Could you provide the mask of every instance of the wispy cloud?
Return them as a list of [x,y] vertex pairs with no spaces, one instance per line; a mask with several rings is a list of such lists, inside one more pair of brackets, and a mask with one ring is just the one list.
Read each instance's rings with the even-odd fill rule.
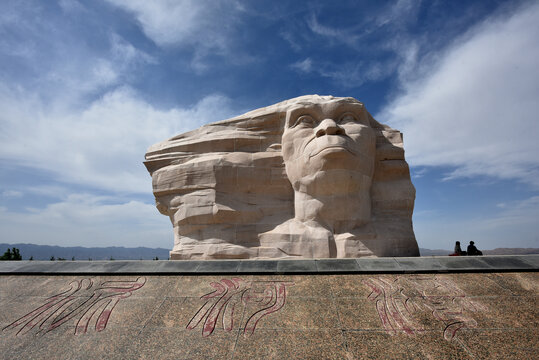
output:
[[79,1],[75,0],[60,0],[58,3],[62,10],[67,13],[71,13],[76,14],[85,13],[86,9],[84,7]]
[[315,34],[321,36],[338,44],[343,44],[360,51],[366,51],[366,47],[372,48],[378,45],[382,46],[391,38],[384,38],[383,41],[376,41],[372,43],[373,38],[378,38],[389,35],[396,35],[403,36],[408,30],[407,26],[417,20],[417,16],[421,2],[412,0],[400,0],[377,8],[375,12],[360,16],[348,26],[341,26],[337,27],[324,24],[320,21],[318,12],[312,11],[306,21],[309,29]]
[[[12,212],[5,208],[0,208],[0,228],[2,228],[2,238],[9,241],[66,246],[109,246],[113,245],[132,247],[142,246],[163,247],[171,247],[173,241],[170,222],[167,218],[158,214],[153,204],[147,204],[137,201],[120,202],[116,199],[92,194],[71,194],[63,201],[50,204],[41,209],[34,208],[23,212]],[[150,238],[152,243],[147,243]]]
[[[152,144],[211,121],[221,120],[235,114],[227,97],[211,92],[191,104],[160,107],[148,102],[134,87],[140,69],[159,62],[156,58],[136,47],[109,27],[101,27],[92,19],[79,28],[69,20],[84,13],[84,18],[95,16],[95,10],[73,1],[62,1],[62,12],[47,12],[44,6],[23,2],[13,2],[6,5],[0,15],[0,107],[0,163],[13,169],[27,169],[2,184],[3,205],[0,212],[0,226],[3,238],[12,241],[66,245],[100,245],[121,244],[125,246],[171,246],[170,220],[158,214],[153,202],[129,201],[126,197],[151,199],[151,179],[143,165],[145,150]],[[39,185],[34,181],[23,178],[34,173],[46,174],[47,183]],[[149,244],[147,239],[153,239],[159,243]],[[94,26],[101,29],[90,35]],[[116,194],[106,198],[101,194]],[[34,206],[23,211],[24,206]]]
[[[15,1],[0,17],[0,30],[9,35],[0,39],[8,45],[17,43],[19,37],[25,37],[25,43],[37,56],[23,57],[19,54],[11,55],[0,54],[0,75],[0,158],[3,162],[47,171],[58,181],[70,184],[80,184],[103,190],[142,193],[147,193],[151,189],[149,177],[142,164],[145,149],[153,143],[211,121],[221,120],[233,114],[227,97],[217,94],[210,94],[191,105],[160,108],[148,102],[131,86],[140,68],[157,62],[156,58],[139,49],[112,30],[102,30],[93,39],[98,45],[86,38],[87,33],[77,33],[62,14],[53,13],[55,27],[48,24],[44,17],[45,11],[38,6],[26,6]],[[87,11],[81,4],[67,1],[61,4],[66,12]],[[25,22],[28,15],[35,17],[35,21]],[[17,62],[8,56],[18,56]]]
[[5,193],[11,194],[15,194],[14,197],[19,197],[28,196],[34,199],[37,197],[43,197],[55,199],[65,200],[72,190],[67,187],[53,184],[40,184],[36,185],[16,184],[12,184],[13,190],[6,190]]
[[82,109],[74,109],[50,110],[38,100],[24,93],[17,94],[4,86],[0,91],[0,106],[3,110],[0,120],[4,125],[0,138],[0,150],[3,160],[51,172],[57,179],[65,182],[86,185],[101,189],[124,192],[148,193],[151,188],[149,177],[143,167],[144,151],[152,144],[184,131],[196,128],[207,122],[220,120],[232,114],[227,97],[217,95],[212,95],[204,98],[191,107],[183,108],[176,107],[164,110],[158,109],[137,96],[135,91],[127,87],[122,87],[111,91]]
[[433,248],[442,248],[451,249],[455,241],[467,242],[473,240],[480,249],[490,249],[504,247],[537,247],[539,243],[539,236],[537,232],[537,220],[539,216],[539,196],[533,196],[526,199],[507,202],[502,205],[498,204],[484,214],[480,213],[463,218],[456,214],[442,214],[438,213],[433,215],[422,213],[414,214],[414,229],[420,247]]
[[417,15],[421,2],[422,1],[410,0],[399,0],[388,5],[374,18],[374,22],[378,27],[385,26],[390,26],[396,28],[402,27],[405,23],[416,20]]
[[419,63],[421,76],[402,84],[404,90],[376,117],[380,120],[391,124],[406,134],[407,157],[413,166],[428,165],[452,166],[455,170],[447,178],[483,175],[505,179],[516,179],[539,187],[539,143],[535,140],[539,132],[537,118],[539,111],[539,73],[536,68],[539,58],[539,4],[529,3],[514,13],[488,19],[468,32],[457,40],[435,62]]
[[374,81],[383,79],[391,75],[396,67],[396,61],[375,62],[367,63],[361,61],[357,63],[351,62],[345,62],[337,64],[332,62],[324,61],[317,62],[311,58],[308,58],[291,64],[290,67],[295,70],[305,74],[313,74],[321,77],[330,79],[343,88],[350,88],[357,87],[368,81]]
[[166,46],[208,42],[204,46],[223,48],[226,42],[225,34],[218,32],[218,28],[222,28],[222,23],[216,21],[220,17],[225,20],[225,14],[234,13],[242,8],[231,3],[228,7],[222,2],[199,1],[185,0],[176,1],[160,0],[154,1],[134,0],[130,1],[114,0],[106,0],[112,4],[133,13],[145,34],[157,44],[161,46]]
[[291,31],[281,30],[280,35],[290,46],[294,51],[298,52],[302,50],[302,41],[298,40]]
[[[208,66],[204,58],[210,55],[219,55],[227,57],[234,63],[233,51],[236,32],[241,23],[244,12],[244,8],[240,1],[181,0],[177,1],[163,0],[148,1],[142,0],[125,1],[121,0],[106,0],[110,3],[132,14],[136,19],[145,35],[160,47],[168,48],[175,47],[187,47],[193,52],[192,65],[193,69],[200,72],[204,71]],[[240,57],[245,60],[249,55]]]
[[319,23],[316,15],[313,12],[309,18],[308,17],[307,23],[312,32],[316,34],[324,36],[330,38],[341,39],[345,40],[343,39],[347,36],[355,37],[352,31],[345,29],[341,29],[323,25]]
[[419,167],[421,168],[412,168],[411,170],[411,174],[412,178],[420,178],[424,176],[428,171],[428,168],[424,167]]
[[368,16],[359,17],[356,21],[344,26],[327,25],[322,21],[323,11],[312,10],[305,20],[310,33],[308,37],[300,31],[294,36],[292,32],[282,31],[283,38],[297,51],[301,42],[314,43],[316,48],[324,48],[328,51],[337,51],[348,54],[341,59],[336,59],[328,61],[327,57],[312,55],[306,59],[291,64],[291,68],[304,73],[312,73],[330,79],[337,84],[346,88],[358,87],[367,82],[373,82],[385,79],[397,72],[404,75],[416,65],[419,39],[410,35],[408,25],[415,22],[420,3],[416,1],[402,0],[395,3],[382,7]]
[[[497,215],[480,222],[480,226],[487,230],[505,229],[508,225],[513,227],[525,225],[532,225],[537,223],[537,219],[539,219],[539,196],[534,196],[530,198],[518,201],[514,201],[507,203],[499,204],[495,205],[501,210]],[[539,234],[535,234],[537,239],[539,240]],[[530,228],[529,226],[525,226],[525,228]]]
[[109,44],[107,51],[97,52],[93,50],[76,46],[72,48],[62,46],[51,55],[58,58],[59,63],[49,70],[44,72],[40,80],[42,89],[50,93],[52,87],[57,88],[53,93],[59,93],[63,88],[65,97],[77,95],[80,97],[102,91],[112,86],[129,82],[138,68],[147,64],[155,64],[157,60],[143,51],[139,50],[115,33],[110,33],[107,40]]
[[351,47],[355,47],[357,44],[359,39],[366,33],[362,30],[358,31],[354,28],[339,28],[327,26],[320,23],[315,13],[311,13],[311,15],[307,19],[307,23],[310,30],[315,34],[326,38],[326,39],[338,44],[344,44]]
[[[121,83],[129,82],[140,67],[158,61],[153,57],[135,47],[111,29],[104,29],[94,22],[83,23],[88,28],[81,30],[71,20],[73,16],[82,16],[79,12],[87,11],[79,2],[65,1],[60,4],[66,13],[58,12],[48,13],[44,6],[27,2],[9,2],[4,6],[0,15],[0,51],[1,83],[20,92],[21,97],[25,91],[31,96],[41,99],[45,103],[59,104],[54,98],[62,98],[62,102],[69,105],[85,102],[87,97],[93,97],[97,94]],[[88,14],[84,13],[83,19],[90,18],[96,15],[88,10]]]
[[291,67],[305,73],[308,73],[312,71],[313,69],[312,65],[312,61],[310,58],[306,58],[306,59],[297,62],[291,65]]
[[2,192],[2,197],[17,198],[22,196],[24,194],[20,191],[16,190],[6,190]]

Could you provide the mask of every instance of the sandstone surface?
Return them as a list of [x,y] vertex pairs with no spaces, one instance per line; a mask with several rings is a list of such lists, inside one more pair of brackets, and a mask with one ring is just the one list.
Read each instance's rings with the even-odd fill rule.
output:
[[[157,271],[166,264],[177,265],[180,261],[137,261],[111,275],[100,271],[97,262],[58,262],[54,268],[71,267],[71,275],[57,273],[26,275],[0,272],[0,348],[4,359],[301,359],[535,359],[539,349],[537,338],[539,279],[538,271],[510,272],[489,271],[478,273],[451,273],[455,268],[441,267],[440,272],[417,274],[380,274],[375,269],[368,273],[323,275],[314,273],[309,275],[279,274],[252,275],[241,271],[200,276],[175,273],[149,275],[148,268]],[[497,261],[502,268],[515,262],[517,258],[484,256],[482,261]],[[21,266],[24,272],[52,263],[31,261]],[[390,259],[356,259],[357,263],[384,262]],[[468,259],[438,258],[449,264]],[[329,259],[316,262],[339,263],[350,259]],[[106,266],[117,266],[118,261],[100,262]],[[434,258],[413,258],[418,264]],[[132,273],[138,269],[146,274]],[[263,261],[250,261],[259,265]],[[297,263],[293,260],[280,263]]]
[[153,190],[158,210],[170,218],[174,231],[174,245],[170,259],[283,258],[334,258],[396,256],[418,256],[419,252],[412,225],[415,189],[411,182],[408,165],[404,159],[402,133],[378,122],[368,112],[362,103],[352,98],[311,95],[288,100],[226,120],[210,124],[151,146],[147,151],[145,164],[152,177]]

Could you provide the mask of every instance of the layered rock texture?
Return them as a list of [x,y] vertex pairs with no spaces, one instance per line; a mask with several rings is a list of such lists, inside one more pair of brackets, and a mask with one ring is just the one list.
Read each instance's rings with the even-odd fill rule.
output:
[[174,229],[174,246],[170,259],[273,258],[314,258],[380,256],[418,256],[419,252],[412,225],[412,217],[415,195],[404,153],[401,133],[374,120],[361,103],[353,98],[311,95],[292,99],[230,119],[210,124],[151,146],[146,154],[145,164],[152,177],[153,189],[158,210],[170,218]]

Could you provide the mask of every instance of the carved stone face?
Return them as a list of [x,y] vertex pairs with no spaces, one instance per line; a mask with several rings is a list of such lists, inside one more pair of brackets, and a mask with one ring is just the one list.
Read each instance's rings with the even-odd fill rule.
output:
[[295,105],[287,111],[286,122],[282,140],[282,151],[288,177],[292,184],[294,190],[315,195],[323,195],[353,193],[370,186],[370,180],[373,174],[375,147],[375,135],[369,124],[368,116],[362,104],[358,102],[345,102],[329,101],[324,103],[302,104]]

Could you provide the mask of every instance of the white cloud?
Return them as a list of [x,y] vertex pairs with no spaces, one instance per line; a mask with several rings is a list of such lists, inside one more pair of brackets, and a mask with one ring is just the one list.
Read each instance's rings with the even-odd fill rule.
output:
[[[529,232],[536,226],[529,226],[532,225],[536,225],[539,218],[539,196],[533,196],[531,198],[519,201],[514,201],[510,203],[504,203],[495,205],[502,211],[495,216],[481,221],[481,226],[486,230],[491,230],[495,231],[501,229],[505,229],[510,226],[526,228]],[[534,230],[533,232],[536,238],[539,241],[538,235]],[[539,247],[539,242],[537,244]]]
[[[0,32],[7,28],[11,37],[0,37],[0,51],[9,50],[0,60],[2,67],[0,85],[0,160],[12,169],[21,166],[31,169],[18,174],[31,174],[33,169],[47,172],[45,183],[35,185],[37,180],[13,179],[16,183],[5,186],[1,195],[5,201],[19,197],[16,209],[28,204],[55,201],[42,208],[29,208],[25,211],[14,211],[11,205],[0,207],[1,237],[7,241],[65,245],[106,246],[113,244],[127,246],[149,246],[171,248],[172,232],[169,220],[157,212],[154,204],[124,200],[134,194],[144,194],[151,199],[151,178],[142,164],[146,149],[152,144],[211,121],[221,120],[234,114],[226,96],[210,94],[190,106],[159,108],[147,102],[128,84],[141,66],[158,61],[113,32],[103,31],[90,41],[66,25],[62,14],[44,16],[40,7],[18,5],[0,14]],[[61,5],[66,13],[87,11],[80,3],[64,1]],[[83,195],[73,195],[73,188],[82,189]],[[25,39],[21,46],[16,46],[19,38]],[[116,197],[101,197],[114,192]],[[9,66],[17,70],[11,73]]]
[[[322,24],[314,12],[310,14],[306,21],[307,26],[311,32],[308,36],[303,36],[302,40],[308,42],[317,42],[315,47],[320,48],[321,37],[325,46],[344,47],[354,52],[353,56],[342,57],[345,60],[324,61],[311,57],[292,64],[291,68],[304,73],[315,73],[322,77],[331,79],[337,84],[345,88],[351,88],[358,87],[367,82],[373,82],[388,78],[397,71],[400,77],[408,74],[409,70],[415,66],[417,55],[419,50],[418,39],[409,35],[407,25],[416,20],[420,2],[408,0],[400,0],[386,6],[382,6],[380,10],[368,17],[364,17],[347,26],[334,27]],[[291,32],[282,32],[281,35],[295,50],[297,41]]]
[[312,60],[309,58],[307,58],[302,61],[299,61],[291,65],[291,68],[296,69],[302,72],[308,73],[312,71]]
[[203,47],[224,50],[228,44],[227,31],[237,19],[238,14],[242,12],[243,8],[238,1],[177,0],[157,0],[153,1],[137,0],[106,0],[111,3],[134,14],[146,36],[161,46],[195,44]]
[[0,227],[2,231],[2,239],[8,242],[24,242],[49,245],[98,247],[103,246],[121,246],[132,247],[143,246],[171,248],[173,243],[172,228],[169,219],[159,214],[154,205],[146,204],[138,201],[120,202],[113,198],[95,196],[94,194],[70,194],[65,201],[50,204],[42,209],[31,209],[27,212],[22,213],[9,211],[5,208],[0,208]]
[[140,50],[134,47],[134,46],[118,35],[113,32],[110,36],[111,49],[110,53],[111,53],[112,62],[116,63],[120,63],[122,68],[126,68],[133,64],[157,64],[158,62],[155,58]]
[[37,99],[23,92],[18,94],[5,87],[0,87],[0,106],[3,110],[0,117],[3,129],[0,135],[0,151],[2,159],[18,164],[48,171],[55,175],[58,181],[85,185],[105,190],[126,192],[147,193],[151,191],[150,178],[142,163],[146,149],[153,143],[164,140],[181,132],[196,128],[207,122],[221,120],[232,114],[227,98],[219,95],[207,96],[191,107],[160,110],[140,99],[134,91],[127,87],[117,88],[80,110],[49,110]]
[[[139,67],[146,64],[153,64],[157,62],[153,57],[135,47],[115,33],[110,33],[108,37],[109,48],[105,51],[99,52],[81,45],[73,45],[73,47],[55,44],[59,48],[52,52],[51,57],[56,58],[56,63],[52,65],[50,70],[45,67],[43,73],[38,76],[39,89],[33,89],[37,93],[41,91],[51,92],[56,95],[60,95],[64,98],[64,102],[75,102],[89,94],[100,92],[118,84],[128,82]],[[34,65],[42,67],[38,64]]]
[[537,67],[539,57],[539,4],[532,3],[515,13],[487,20],[460,38],[433,64],[420,64],[423,76],[403,84],[404,91],[399,95],[376,117],[404,132],[407,158],[413,166],[451,166],[456,168],[447,178],[485,175],[505,179],[516,179],[539,187],[539,151],[537,115],[539,111],[539,73]]
[[320,24],[317,18],[314,13],[308,19],[307,23],[312,32],[319,35],[332,38],[340,38],[344,40],[345,35],[350,35],[347,30],[335,28],[327,26]]
[[16,190],[6,190],[2,192],[2,196],[4,197],[17,198],[22,196],[24,194],[20,191]]
[[2,84],[18,91],[23,96],[32,96],[46,104],[57,106],[61,104],[74,105],[86,102],[87,97],[93,97],[113,86],[130,81],[141,65],[157,62],[153,57],[135,47],[117,34],[95,21],[81,21],[80,26],[75,25],[73,19],[79,17],[88,20],[96,15],[76,1],[64,1],[59,4],[65,12],[47,12],[46,6],[25,1],[6,3],[0,14],[0,70]]
[[322,62],[316,62],[311,58],[307,58],[301,61],[298,61],[290,65],[290,68],[302,73],[310,74],[314,74],[321,77],[330,79],[341,87],[346,88],[350,88],[357,87],[368,81],[376,81],[387,77],[396,69],[395,61],[377,62],[366,63],[361,61],[357,62],[331,63],[326,61]]
[[382,12],[375,17],[375,22],[377,26],[384,26],[388,25],[394,27],[400,27],[405,23],[409,21],[415,20],[418,11],[421,3],[420,1],[412,0],[399,0],[393,3],[392,3],[385,8]]
[[298,52],[302,50],[302,41],[296,39],[292,31],[281,30],[280,35],[291,47],[294,51]]
[[[396,36],[402,36],[406,29],[408,23],[416,21],[417,15],[420,5],[420,1],[408,0],[401,0],[384,6],[380,6],[380,10],[371,14],[356,19],[350,26],[344,27],[334,27],[322,24],[318,19],[314,11],[307,19],[307,27],[315,34],[321,36],[332,42],[339,44],[344,44],[359,51],[365,51],[369,47],[364,40],[372,37],[381,35],[388,38]],[[384,39],[384,41],[376,41],[377,45],[382,45],[389,40]],[[291,37],[289,33],[287,37]],[[290,42],[288,38],[284,38]]]
[[422,168],[414,168],[410,169],[412,178],[416,179],[419,178],[423,177],[428,171],[428,169],[424,167],[420,167]]
[[315,34],[323,37],[332,42],[341,44],[341,43],[353,48],[357,46],[360,39],[368,33],[362,29],[358,32],[353,28],[337,28],[324,25],[319,22],[315,14],[313,12],[307,20],[307,24],[310,30]]
[[[242,21],[242,17],[246,11],[240,0],[155,0],[151,1],[141,0],[106,0],[111,4],[132,14],[146,36],[159,46],[165,48],[178,47],[187,48],[191,55],[191,67],[197,73],[202,73],[210,67],[211,57],[216,55],[223,57],[232,64],[243,64],[254,61],[256,57],[240,49],[237,45],[238,34]],[[239,34],[240,39],[243,34]]]
[[60,0],[58,3],[62,10],[67,13],[81,13],[85,12],[85,8],[84,7],[79,1],[75,0]]

